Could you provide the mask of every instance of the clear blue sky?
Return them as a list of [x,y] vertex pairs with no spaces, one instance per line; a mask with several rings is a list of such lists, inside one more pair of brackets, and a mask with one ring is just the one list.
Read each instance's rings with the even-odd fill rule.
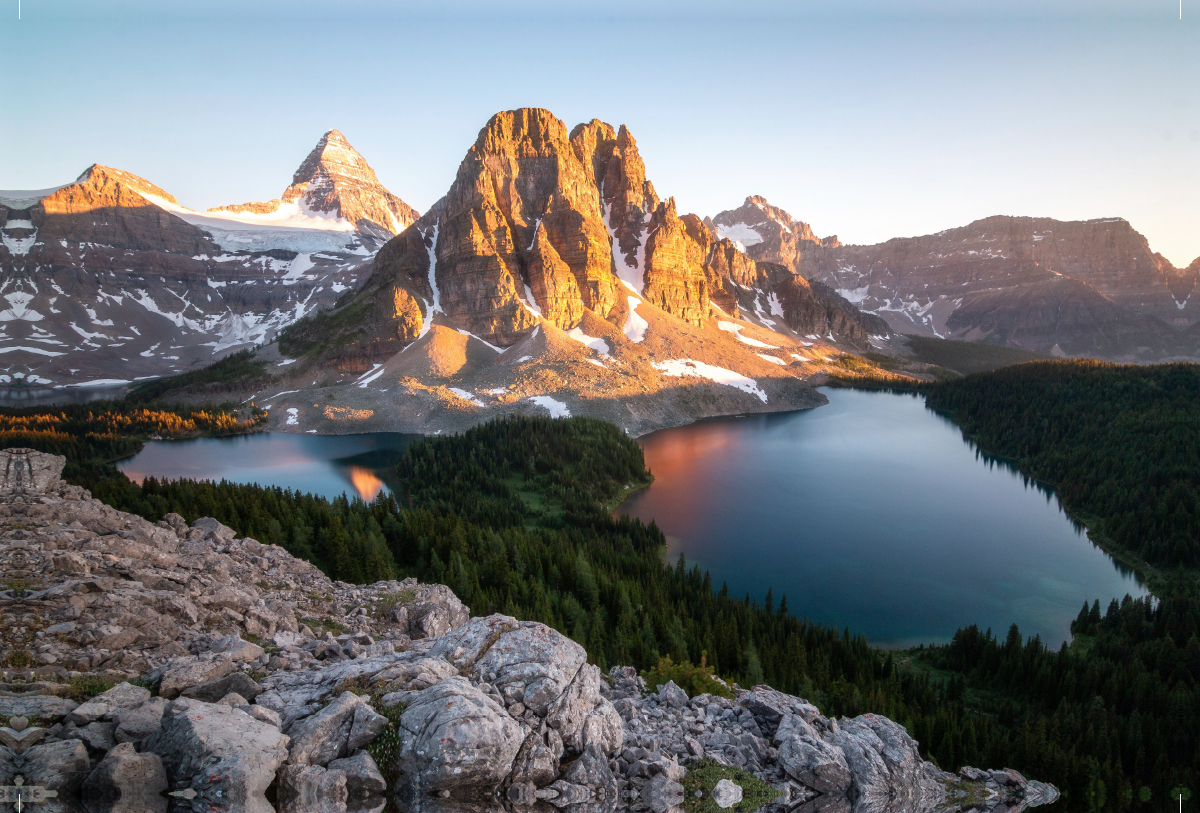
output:
[[337,126],[365,156],[388,187],[421,210],[444,194],[467,147],[492,112],[519,106],[546,106],[571,126],[594,117],[631,127],[659,194],[676,196],[681,210],[711,215],[757,193],[844,242],[864,243],[940,230],[993,214],[1028,214],[1068,219],[1122,215],[1178,266],[1200,256],[1200,0],[1168,0],[853,0],[819,3],[802,0],[553,2],[284,0],[108,0],[20,0],[0,0],[0,189],[39,188],[68,182],[93,161],[140,173],[194,208],[276,197],[323,130]]

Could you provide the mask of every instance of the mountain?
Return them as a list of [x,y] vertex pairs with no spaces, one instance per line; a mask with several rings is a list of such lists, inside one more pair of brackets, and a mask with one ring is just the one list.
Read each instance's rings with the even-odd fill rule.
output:
[[283,327],[319,308],[332,306],[340,295],[367,275],[374,250],[416,218],[416,212],[383,187],[363,159],[336,130],[328,132],[301,165],[283,198],[272,205],[198,213],[181,205],[169,192],[132,173],[99,165],[90,166],[75,182],[45,190],[0,192],[0,359],[0,383],[56,387],[102,383],[118,383],[176,373],[209,363],[226,352],[267,342]]
[[249,203],[213,208],[209,212],[285,217],[326,217],[352,224],[358,232],[372,235],[385,240],[407,228],[419,216],[418,212],[384,187],[361,154],[356,151],[337,129],[326,132],[295,173],[291,184],[279,198],[263,203]]
[[[649,180],[635,140],[628,130],[594,120],[571,129],[545,109],[521,109],[495,114],[468,150],[446,195],[378,252],[369,278],[334,311],[303,320],[280,337],[278,362],[300,360],[272,390],[299,390],[275,403],[292,417],[280,425],[337,432],[387,428],[421,432],[455,428],[509,411],[593,414],[638,432],[714,414],[798,408],[822,400],[806,381],[844,350],[864,350],[890,333],[884,320],[864,314],[826,286],[811,283],[779,264],[755,262],[693,214],[679,214],[673,198],[661,199]],[[320,406],[329,394],[339,406]]]
[[1200,273],[1200,259],[1181,270],[1151,250],[1146,239],[1121,218],[1063,222],[1046,218],[996,216],[927,236],[895,239],[873,246],[842,245],[836,238],[818,239],[809,227],[759,197],[749,197],[740,208],[723,212],[711,220],[717,233],[740,242],[756,261],[778,263],[812,281],[823,282],[864,311],[884,317],[894,331],[1001,344],[1045,352],[1135,361],[1200,356],[1200,343],[1193,327],[1200,319],[1200,306],[1190,300]]

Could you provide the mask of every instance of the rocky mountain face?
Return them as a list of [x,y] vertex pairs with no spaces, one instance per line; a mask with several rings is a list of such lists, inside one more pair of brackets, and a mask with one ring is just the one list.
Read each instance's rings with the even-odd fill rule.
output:
[[208,211],[267,215],[280,212],[285,206],[294,204],[299,211],[316,215],[324,215],[351,223],[357,231],[386,240],[404,230],[418,218],[418,212],[384,187],[361,154],[356,151],[336,128],[325,133],[294,174],[292,183],[283,193],[281,198],[262,203],[248,203],[214,208]]
[[0,372],[0,384],[46,387],[125,382],[179,372],[212,362],[224,352],[268,342],[281,328],[322,307],[328,307],[368,274],[373,250],[416,218],[413,210],[381,186],[365,162],[336,131],[329,132],[297,172],[283,210],[198,213],[180,205],[170,193],[131,173],[98,165],[90,167],[75,182],[56,189],[0,193]]
[[[902,727],[882,716],[830,719],[807,701],[761,686],[732,689],[733,698],[688,694],[670,681],[651,694],[633,669],[617,666],[604,676],[580,645],[544,625],[501,615],[475,617],[446,587],[406,581],[357,586],[328,580],[314,567],[206,518],[188,526],[175,514],[156,524],[111,509],[58,479],[64,459],[23,449],[0,451],[0,565],[10,580],[0,596],[4,667],[0,672],[0,799],[46,811],[320,813],[383,810],[390,798],[403,810],[570,810],[582,813],[628,810],[682,813],[688,768],[700,758],[743,769],[777,790],[770,812],[929,813],[967,809],[1012,813],[1057,800],[1056,789],[1013,772],[963,768],[954,776],[921,759],[917,745]],[[727,778],[701,790],[701,799],[727,809],[742,799],[742,786]],[[68,698],[71,677],[124,681],[82,703]]]
[[1200,356],[1200,347],[1191,328],[1200,318],[1200,310],[1189,302],[1200,273],[1200,261],[1179,270],[1150,249],[1146,239],[1121,218],[1066,222],[1046,218],[994,217],[932,235],[894,239],[875,246],[842,246],[835,238],[817,239],[806,225],[757,197],[712,219],[717,232],[742,242],[750,256],[760,261],[779,263],[813,281],[821,281],[862,310],[885,318],[894,331],[1004,344],[1033,350],[1125,360],[1146,360]]
[[[333,312],[298,324],[282,337],[277,352],[300,362],[285,371],[276,391],[298,390],[294,398],[278,400],[297,420],[278,423],[284,431],[367,431],[373,427],[435,432],[491,417],[511,408],[536,410],[546,397],[571,414],[591,414],[640,432],[728,411],[794,408],[819,401],[806,382],[846,350],[864,350],[890,333],[884,320],[865,314],[826,287],[812,284],[780,264],[757,263],[695,215],[678,213],[674,199],[658,197],[630,131],[594,120],[571,129],[545,109],[520,109],[496,114],[479,133],[446,196],[379,251],[367,282]],[[323,379],[363,422],[332,425],[308,390]],[[470,363],[463,345],[489,349]]]
[[[543,319],[566,331],[577,327],[585,309],[606,319],[629,292],[689,325],[701,326],[711,318],[710,298],[734,308],[741,289],[790,275],[777,270],[757,272],[754,262],[743,256],[734,269],[726,256],[738,250],[722,243],[697,216],[678,214],[673,199],[661,201],[647,177],[635,140],[629,132],[595,120],[570,130],[547,110],[523,109],[494,115],[468,152],[447,195],[415,224],[380,251],[365,296],[378,301],[374,316],[381,353],[396,350],[411,339],[412,311],[393,307],[394,302],[420,302],[424,320],[443,314],[447,323],[501,347],[509,346]],[[802,318],[791,328],[826,335],[825,324],[814,325]],[[827,301],[826,306],[846,309],[846,323],[855,322],[854,308]],[[802,281],[793,293],[793,299],[814,298]],[[845,338],[865,343],[864,332]]]

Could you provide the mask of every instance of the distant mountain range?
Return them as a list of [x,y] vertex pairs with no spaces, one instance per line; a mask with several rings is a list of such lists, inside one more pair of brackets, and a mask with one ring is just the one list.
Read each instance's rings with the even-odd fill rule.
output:
[[1196,357],[1200,346],[1200,301],[1191,301],[1200,273],[1200,257],[1182,270],[1151,250],[1146,239],[1121,218],[1066,222],[1045,218],[996,216],[927,236],[895,239],[873,246],[842,245],[835,237],[819,239],[809,227],[760,197],[749,197],[740,208],[722,212],[710,221],[715,232],[735,241],[755,260],[779,264],[811,280],[824,282],[865,312],[879,315],[897,332],[985,342],[1062,355],[1141,361]]
[[365,161],[336,130],[328,132],[304,161],[280,199],[263,204],[248,204],[197,212],[182,206],[171,194],[135,174],[99,165],[90,166],[73,184],[31,192],[0,191],[0,294],[3,298],[0,328],[0,381],[57,386],[100,381],[127,381],[164,375],[206,364],[224,352],[269,341],[280,328],[317,309],[329,306],[370,273],[372,255],[382,244],[414,221],[418,213],[382,186]]
[[385,429],[436,431],[512,410],[596,414],[638,432],[707,415],[792,408],[821,401],[812,388],[845,351],[901,352],[901,333],[948,337],[1060,354],[1144,361],[1198,356],[1200,306],[1192,302],[1200,261],[1176,270],[1121,218],[1080,222],[997,216],[933,235],[864,246],[843,245],[756,196],[709,219],[678,212],[674,199],[658,196],[630,131],[595,120],[570,128],[545,109],[519,109],[494,115],[470,146],[446,195],[422,215],[382,185],[365,160],[336,129],[324,134],[278,199],[193,211],[144,178],[95,164],[66,186],[30,192],[0,192],[0,384],[54,386],[143,379],[193,369],[236,349],[266,345],[257,355],[273,376],[270,386],[243,395],[271,400],[282,428],[340,432]]

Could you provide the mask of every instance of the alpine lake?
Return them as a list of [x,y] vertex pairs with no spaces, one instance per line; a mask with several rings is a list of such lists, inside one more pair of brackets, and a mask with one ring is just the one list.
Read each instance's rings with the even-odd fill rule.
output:
[[[1146,594],[1134,574],[1111,560],[1063,511],[1052,491],[978,451],[952,422],[927,409],[921,396],[824,388],[830,404],[806,411],[709,420],[648,434],[640,440],[655,482],[628,498],[618,511],[659,525],[668,538],[668,561],[681,557],[711,572],[714,584],[763,600],[768,590],[796,616],[865,635],[874,646],[897,648],[948,641],[958,628],[975,623],[1002,638],[1014,622],[1025,636],[1036,634],[1053,647],[1070,638],[1069,625],[1085,602]],[[147,476],[252,482],[334,497],[344,494],[370,499],[397,485],[388,475],[400,455],[418,436],[389,433],[336,436],[273,433],[182,441],[153,441],[118,467],[135,481]]]

